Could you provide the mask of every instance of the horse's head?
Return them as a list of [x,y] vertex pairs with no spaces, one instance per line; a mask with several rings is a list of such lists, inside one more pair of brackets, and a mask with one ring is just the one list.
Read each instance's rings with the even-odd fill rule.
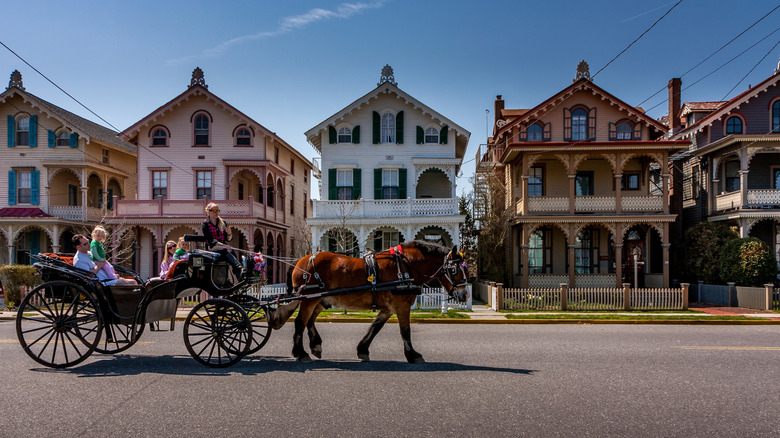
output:
[[464,302],[468,300],[468,289],[467,291],[468,277],[465,268],[462,255],[457,251],[457,246],[453,246],[452,250],[445,256],[439,277],[439,280],[450,296],[460,302]]

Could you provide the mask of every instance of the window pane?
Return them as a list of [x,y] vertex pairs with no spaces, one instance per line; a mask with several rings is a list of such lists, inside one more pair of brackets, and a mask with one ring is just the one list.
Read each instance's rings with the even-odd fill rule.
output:
[[572,140],[586,140],[587,124],[587,115],[584,109],[579,108],[572,112]]
[[351,143],[352,141],[351,134],[351,130],[348,128],[341,128],[338,132],[338,143]]
[[632,140],[633,127],[628,123],[624,122],[617,125],[617,140]]
[[425,143],[428,144],[438,144],[439,142],[439,133],[437,129],[433,128],[430,128],[426,130],[425,135]]
[[350,168],[349,170],[337,170],[337,186],[340,187],[348,187],[346,186],[353,187],[353,172]]
[[531,167],[530,172],[528,183],[528,196],[543,196],[543,168],[539,167]]
[[543,129],[541,125],[537,124],[531,124],[527,129],[527,141],[542,141]]
[[393,114],[387,113],[382,116],[381,127],[381,143],[387,144],[388,143],[395,143],[395,118]]
[[66,131],[62,131],[58,134],[56,144],[58,146],[69,146],[70,144],[70,135],[71,134]]

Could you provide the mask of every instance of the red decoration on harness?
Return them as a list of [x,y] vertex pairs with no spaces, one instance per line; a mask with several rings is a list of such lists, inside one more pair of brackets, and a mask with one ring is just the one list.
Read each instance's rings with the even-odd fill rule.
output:
[[391,255],[395,255],[395,247],[391,247],[390,249],[389,247],[389,251]]
[[396,249],[399,254],[403,254],[403,250],[401,246],[402,245],[397,245]]

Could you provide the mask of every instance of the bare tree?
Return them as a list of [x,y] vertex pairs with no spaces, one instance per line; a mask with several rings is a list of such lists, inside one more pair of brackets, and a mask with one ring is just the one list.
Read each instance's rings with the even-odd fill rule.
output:
[[[135,254],[133,243],[136,239],[134,227],[130,226],[124,221],[117,223],[107,223],[107,219],[115,217],[105,210],[104,214],[98,224],[92,225],[85,224],[79,232],[91,240],[91,233],[95,226],[99,225],[104,227],[107,231],[107,237],[103,244],[106,253],[109,260],[116,258],[116,264],[127,267],[131,266],[133,258]],[[120,238],[115,240],[112,236],[120,236]]]
[[312,243],[312,234],[311,227],[307,224],[305,219],[301,217],[297,217],[294,221],[288,233],[289,233],[291,245],[290,252],[290,257],[295,258],[300,258],[310,253],[313,246]]
[[335,206],[338,220],[338,224],[330,229],[326,234],[326,238],[334,242],[336,247],[335,252],[343,254],[356,256],[360,251],[359,243],[356,236],[350,231],[348,227],[358,207],[361,199],[351,201],[341,201],[333,205]]
[[511,228],[511,222],[515,215],[514,211],[506,206],[506,188],[504,182],[503,169],[498,168],[475,175],[474,208],[475,222],[478,232],[479,274],[495,281],[502,280],[505,284],[508,279],[508,267],[506,263],[505,251]]

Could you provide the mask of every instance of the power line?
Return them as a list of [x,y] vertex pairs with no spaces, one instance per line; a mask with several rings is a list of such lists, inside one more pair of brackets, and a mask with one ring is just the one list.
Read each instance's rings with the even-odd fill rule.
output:
[[608,63],[591,76],[592,79],[596,77],[599,73],[605,69],[625,52],[634,44],[646,34],[657,24],[679,5],[684,0],[679,0],[665,13],[640,35],[625,48],[608,62]]
[[721,101],[725,100],[728,95],[751,73],[755,70],[760,63],[780,44],[780,39],[778,41],[746,74],[724,95]]

